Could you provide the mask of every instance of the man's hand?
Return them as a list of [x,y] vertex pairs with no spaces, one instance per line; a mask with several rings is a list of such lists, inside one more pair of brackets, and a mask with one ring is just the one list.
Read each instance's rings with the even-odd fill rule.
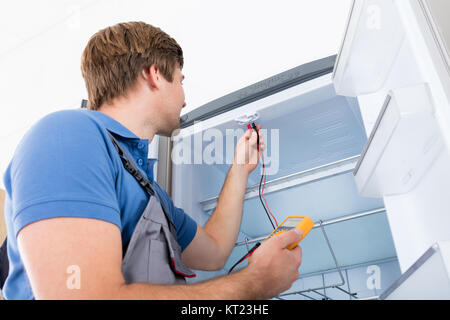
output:
[[[245,133],[239,140],[236,146],[234,160],[234,166],[240,171],[248,175],[255,169],[258,164],[259,157],[259,153],[257,149],[257,133],[252,129],[248,129]],[[259,124],[257,127],[259,133],[260,139],[260,153],[265,149],[264,141],[262,137],[262,133],[260,131],[261,127]]]
[[248,269],[257,275],[256,279],[260,287],[258,291],[265,294],[265,298],[271,298],[289,289],[293,282],[297,280],[299,276],[298,269],[301,264],[302,251],[300,245],[291,250],[285,248],[300,239],[302,235],[301,229],[294,229],[276,236],[264,242],[259,248],[255,250],[251,257]]

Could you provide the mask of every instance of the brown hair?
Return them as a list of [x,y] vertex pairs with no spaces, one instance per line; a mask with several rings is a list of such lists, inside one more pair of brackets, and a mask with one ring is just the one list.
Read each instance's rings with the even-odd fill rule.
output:
[[96,111],[103,103],[107,103],[117,97],[126,95],[127,90],[134,86],[142,70],[155,64],[169,83],[173,81],[173,73],[176,67],[183,68],[183,51],[176,41],[159,28],[142,22],[127,22],[108,27],[97,32],[91,37],[82,55],[81,69],[88,93],[88,108]]

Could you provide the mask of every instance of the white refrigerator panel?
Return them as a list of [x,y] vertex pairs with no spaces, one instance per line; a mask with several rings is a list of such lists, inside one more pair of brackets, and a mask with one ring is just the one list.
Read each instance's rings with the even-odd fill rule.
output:
[[[359,194],[363,196],[383,196],[401,271],[406,272],[434,242],[450,240],[450,204],[447,193],[450,176],[449,158],[450,138],[450,71],[448,49],[450,29],[448,22],[449,2],[440,0],[409,0],[385,1],[355,0],[349,20],[347,32],[334,71],[333,81],[338,94],[357,97],[367,132],[371,134],[355,173]],[[362,22],[374,18],[378,17],[382,23],[377,31]],[[373,72],[374,66],[379,66],[379,72]],[[372,37],[374,41],[370,43],[365,40]]]

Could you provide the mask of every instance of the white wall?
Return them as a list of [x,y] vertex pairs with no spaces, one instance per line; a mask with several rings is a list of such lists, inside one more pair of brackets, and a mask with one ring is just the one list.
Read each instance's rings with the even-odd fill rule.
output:
[[[337,53],[343,36],[351,0],[281,0],[277,1],[255,0],[238,1],[178,0],[153,1],[145,0],[42,0],[38,1],[14,0],[0,5],[0,170],[2,176],[18,142],[31,125],[44,115],[56,110],[79,107],[81,99],[87,97],[80,71],[80,59],[82,51],[89,37],[101,28],[123,21],[141,20],[160,27],[179,42],[185,53],[184,81],[187,105],[186,112],[207,102],[250,84],[304,63]],[[0,187],[4,186],[1,178]]]

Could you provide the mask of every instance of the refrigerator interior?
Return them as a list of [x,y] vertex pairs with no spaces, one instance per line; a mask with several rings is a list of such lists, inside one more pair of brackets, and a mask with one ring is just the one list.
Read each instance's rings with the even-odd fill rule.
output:
[[[384,208],[383,199],[359,197],[352,172],[367,141],[366,133],[357,98],[337,96],[331,80],[331,74],[326,74],[203,121],[200,126],[192,125],[183,129],[174,140],[173,153],[189,149],[191,154],[182,152],[186,159],[190,158],[190,163],[173,163],[172,168],[172,194],[175,204],[182,208],[201,225],[207,221],[214,209],[233,156],[237,139],[247,127],[235,121],[245,116],[258,115],[256,123],[263,126],[267,148],[264,154],[268,174],[266,188],[264,193],[270,208],[279,223],[287,216],[303,215],[311,217],[316,226],[301,243],[303,259],[300,269],[300,278],[289,290],[279,297],[285,299],[342,299],[365,298],[378,295],[400,275],[394,244]],[[233,264],[246,253],[246,246],[243,241],[266,236],[273,230],[258,197],[258,186],[261,175],[260,164],[249,177],[238,242],[223,270],[215,272],[198,272],[194,282],[226,273]],[[358,294],[353,296],[337,288],[328,288],[314,291],[308,290],[336,284],[346,291]],[[208,163],[198,160],[211,154],[219,163]],[[331,252],[320,224],[321,220],[331,247]],[[193,148],[201,143],[202,148]],[[245,266],[245,261],[236,270]],[[355,217],[346,221],[345,217]],[[340,267],[340,275],[335,263]]]

